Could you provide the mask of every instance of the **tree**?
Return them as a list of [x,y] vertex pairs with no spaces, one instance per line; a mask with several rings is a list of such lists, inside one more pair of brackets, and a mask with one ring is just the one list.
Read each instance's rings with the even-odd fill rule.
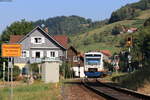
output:
[[119,33],[123,31],[123,30],[122,26],[123,27],[122,25],[116,25],[117,26],[113,27],[112,32],[113,35],[121,34]]
[[3,41],[9,41],[10,35],[24,35],[31,31],[33,29],[33,25],[32,22],[29,22],[24,19],[20,21],[17,21],[13,23],[9,26],[2,32],[1,39]]
[[149,62],[150,58],[150,32],[149,34],[150,30],[150,26],[146,27],[143,27],[136,37],[134,38],[136,38],[136,42],[134,44],[134,49],[133,47],[134,51],[136,51],[137,52],[139,57],[142,61],[143,62]]
[[150,26],[150,18],[148,18],[144,23],[145,28],[146,26]]

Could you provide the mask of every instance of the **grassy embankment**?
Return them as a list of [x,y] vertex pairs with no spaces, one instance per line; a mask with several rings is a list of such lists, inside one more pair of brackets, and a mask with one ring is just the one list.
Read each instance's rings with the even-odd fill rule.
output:
[[141,88],[145,87],[143,86],[149,84],[150,87],[150,67],[146,67],[144,68],[140,69],[142,70],[135,71],[131,73],[127,74],[128,73],[124,74],[120,74],[112,76],[111,79],[113,81],[119,83],[119,85],[121,85],[123,87],[135,90],[139,90],[137,89]]
[[[14,87],[14,91],[13,100],[59,100],[61,99],[60,90],[60,83],[58,83],[57,87],[56,84],[48,83],[50,84],[45,84],[41,82],[37,82],[31,85],[18,86]],[[10,100],[10,88],[0,88],[0,100]]]

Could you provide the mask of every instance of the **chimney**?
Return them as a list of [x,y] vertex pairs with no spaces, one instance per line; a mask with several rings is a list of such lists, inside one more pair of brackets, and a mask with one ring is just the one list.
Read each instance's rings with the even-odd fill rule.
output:
[[49,31],[47,26],[44,30],[47,34]]

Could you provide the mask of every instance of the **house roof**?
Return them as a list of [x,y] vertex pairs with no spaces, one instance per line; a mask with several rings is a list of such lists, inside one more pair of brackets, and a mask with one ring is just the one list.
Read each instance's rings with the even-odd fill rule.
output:
[[63,46],[66,48],[67,48],[68,40],[67,36],[63,35],[57,35],[52,37]]
[[129,28],[129,30],[133,31],[137,31],[137,28]]
[[9,43],[15,43],[21,40],[24,36],[25,35],[10,35],[10,39]]
[[107,56],[110,56],[108,57],[112,56],[111,52],[108,50],[100,50],[100,52]]
[[77,55],[78,53],[78,51],[72,46],[71,46],[67,49],[72,49]]
[[48,34],[42,29],[38,26],[35,28],[30,32],[26,35],[25,36],[21,35],[12,35],[11,34],[9,43],[15,43],[20,42],[24,39],[35,30],[38,29],[39,29],[47,35],[50,37],[48,38],[50,38],[59,45],[65,49],[67,48],[68,39],[67,36],[62,35],[52,36],[51,36]]

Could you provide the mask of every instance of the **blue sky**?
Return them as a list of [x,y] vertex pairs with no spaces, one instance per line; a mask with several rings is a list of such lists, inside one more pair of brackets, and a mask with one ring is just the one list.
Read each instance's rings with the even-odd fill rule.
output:
[[140,0],[12,0],[12,2],[0,2],[0,33],[9,25],[13,22],[16,21],[23,19],[25,19],[29,21],[35,21],[39,19],[45,19],[50,17],[61,16],[63,15],[67,16],[72,15],[78,15],[86,18],[90,18],[93,20],[101,20],[107,18],[109,18],[112,12],[117,9],[129,3],[136,2]]

